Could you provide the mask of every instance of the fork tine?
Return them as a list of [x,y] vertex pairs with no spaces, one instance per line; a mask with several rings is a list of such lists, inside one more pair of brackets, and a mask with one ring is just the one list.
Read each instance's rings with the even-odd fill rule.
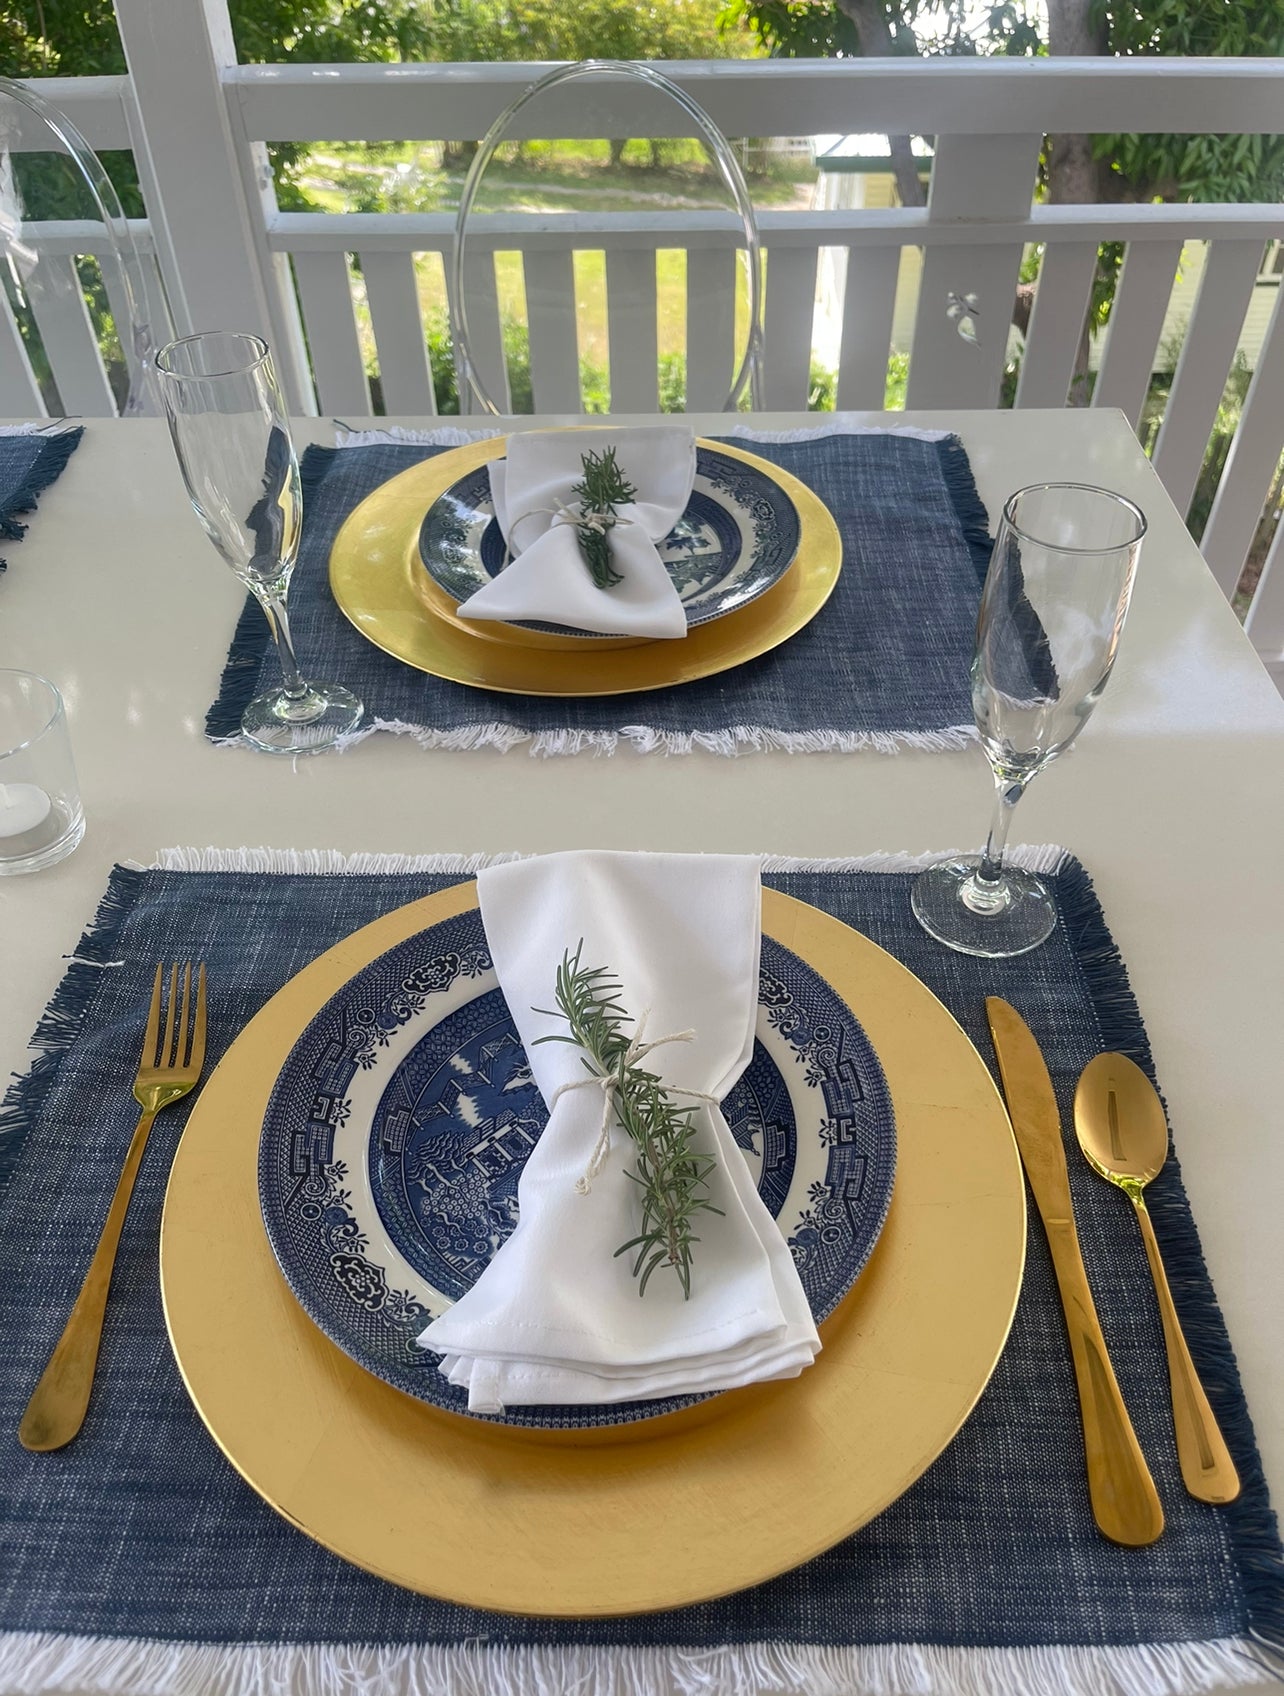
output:
[[206,1042],[206,969],[203,961],[198,967],[198,983],[195,1019],[192,1034],[192,1046],[188,1064],[198,1072],[203,1068]]
[[165,1029],[162,1046],[157,1064],[161,1069],[168,1069],[173,1065],[172,1054],[172,1040],[174,1031],[177,996],[177,961],[171,967]]
[[182,1068],[188,1064],[187,1053],[190,1049],[189,1014],[191,979],[191,965],[188,961],[184,966],[181,1012],[179,1017],[174,1060],[175,1067]]
[[156,1065],[157,1046],[159,1027],[163,965],[157,964],[153,990],[143,1044],[141,1064],[146,1068]]

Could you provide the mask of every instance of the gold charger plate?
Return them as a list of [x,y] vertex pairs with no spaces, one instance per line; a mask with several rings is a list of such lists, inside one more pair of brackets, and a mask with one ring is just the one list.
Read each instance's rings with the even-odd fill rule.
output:
[[822,1355],[798,1380],[731,1391],[683,1415],[624,1429],[613,1442],[532,1440],[527,1432],[467,1421],[409,1397],[363,1371],[316,1328],[295,1301],[272,1256],[258,1207],[257,1152],[262,1115],[284,1057],[318,1010],[358,969],[419,930],[477,905],[471,881],[392,912],[324,953],[273,997],[230,1047],[193,1109],[171,1170],[160,1235],[161,1290],[171,1342],[188,1391],[211,1434],[241,1475],[292,1524],[355,1565],[410,1589],[478,1608],[549,1616],[618,1615],[679,1606],[738,1591],[806,1561],[876,1516],[925,1470],[962,1425],[992,1373],[1010,1328],[1025,1261],[1025,1194],[1007,1115],[984,1063],[942,1003],[889,954],[828,915],[775,891],[763,891],[763,929],[821,973],[859,1016],[882,1062],[896,1113],[898,1151],[895,1193],[879,1243],[853,1290],[825,1327]]
[[725,671],[766,653],[802,629],[819,612],[835,586],[842,561],[841,539],[829,510],[804,483],[759,457],[720,441],[717,451],[754,465],[787,492],[800,516],[801,536],[797,558],[778,583],[746,607],[693,629],[684,639],[620,646],[611,638],[587,642],[571,637],[564,646],[534,645],[505,633],[479,635],[454,613],[454,603],[431,582],[419,559],[418,540],[424,513],[461,475],[504,454],[505,438],[492,438],[455,449],[412,467],[380,486],[353,510],[338,533],[330,553],[330,586],[338,606],[358,631],[380,649],[422,671],[461,684],[508,693],[567,697],[624,694],[688,682]]

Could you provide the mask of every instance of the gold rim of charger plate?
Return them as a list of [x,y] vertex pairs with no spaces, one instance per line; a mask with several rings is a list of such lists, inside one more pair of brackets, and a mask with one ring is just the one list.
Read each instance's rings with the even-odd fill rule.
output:
[[832,917],[776,891],[763,891],[763,929],[819,972],[855,1011],[881,1059],[895,1107],[899,1152],[893,1201],[877,1247],[854,1288],[824,1329],[825,1348],[800,1379],[731,1391],[702,1405],[711,1417],[647,1422],[627,1441],[542,1444],[525,1433],[448,1415],[387,1385],[352,1362],[305,1316],[275,1263],[261,1219],[257,1188],[257,1147],[265,1103],[288,1052],[317,1011],[363,966],[423,928],[476,907],[476,884],[468,881],[388,914],[322,955],[274,996],[233,1043],[196,1102],[172,1166],[159,1240],[162,1294],[171,1343],[189,1393],[216,1442],[248,1483],[294,1526],[353,1564],[411,1590],[478,1608],[542,1616],[613,1616],[675,1607],[733,1593],[806,1561],[870,1520],[919,1477],[964,1423],[998,1361],[1015,1309],[1025,1255],[1025,1194],[1007,1115],[979,1054],[942,1004],[898,961]]
[[805,484],[764,459],[723,442],[701,443],[756,467],[789,495],[801,520],[797,558],[776,585],[743,608],[694,629],[683,639],[629,645],[569,638],[562,647],[529,643],[530,632],[476,635],[454,613],[451,600],[433,585],[419,559],[418,540],[424,513],[461,475],[505,453],[505,437],[468,444],[415,465],[374,490],[348,517],[333,543],[329,566],[331,591],[344,616],[375,646],[421,671],[461,684],[506,693],[561,697],[627,694],[693,681],[731,669],[772,650],[804,627],[820,611],[835,586],[842,563],[841,538],[829,510]]

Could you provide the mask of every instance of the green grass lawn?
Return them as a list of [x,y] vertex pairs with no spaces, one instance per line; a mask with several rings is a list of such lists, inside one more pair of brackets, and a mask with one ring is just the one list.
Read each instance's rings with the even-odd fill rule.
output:
[[[544,212],[729,208],[727,191],[697,143],[680,141],[661,142],[657,166],[649,142],[629,142],[622,160],[613,164],[607,142],[557,141],[516,144],[492,161],[476,203],[480,210]],[[294,180],[314,206],[331,211],[453,211],[458,205],[465,173],[443,166],[440,146],[407,143],[376,145],[318,144],[294,172]],[[578,343],[588,385],[601,385],[609,366],[604,251],[584,248],[574,255]],[[665,248],[656,254],[657,338],[659,357],[686,354],[686,253]],[[753,197],[758,205],[807,205],[815,172],[807,162],[790,162],[752,180]],[[510,252],[496,255],[496,277],[501,316],[515,324],[527,322],[521,254]],[[430,327],[446,322],[446,298],[442,260],[434,253],[415,256],[421,309]],[[358,322],[368,369],[375,370],[377,359],[367,310],[358,289]],[[737,283],[737,348],[741,347],[747,320],[747,281],[742,268]]]
[[[653,163],[650,142],[627,142],[622,163],[612,165],[609,142],[587,140],[511,143],[501,148],[487,170],[476,205],[482,211],[630,211],[640,207],[698,209],[727,207],[731,200],[699,143],[680,140],[661,141],[659,166]],[[440,143],[317,143],[291,172],[291,179],[316,209],[331,211],[454,211],[458,205],[466,170],[445,168]],[[774,162],[769,173],[753,172],[748,181],[755,207],[806,206],[816,177],[815,168],[804,160]]]

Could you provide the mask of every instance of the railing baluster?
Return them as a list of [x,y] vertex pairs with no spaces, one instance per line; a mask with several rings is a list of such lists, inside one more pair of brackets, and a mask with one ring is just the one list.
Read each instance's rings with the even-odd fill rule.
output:
[[559,251],[528,252],[522,255],[530,342],[530,364],[534,411],[570,414],[581,412],[578,345],[572,254],[570,248]]
[[384,410],[389,415],[434,415],[436,406],[418,295],[418,282],[413,253],[362,252],[360,259],[377,353]]
[[[1121,407],[1135,426],[1144,405],[1183,242],[1209,241],[1207,268],[1154,456],[1178,504],[1188,504],[1255,279],[1259,244],[1278,233],[1278,207],[1202,205],[1030,206],[1038,129],[1100,131],[1123,124],[1162,130],[1172,111],[1201,133],[1267,134],[1279,85],[1266,66],[1151,65],[1141,62],[869,66],[853,64],[669,66],[727,133],[789,134],[802,110],[836,128],[857,108],[875,131],[890,123],[939,136],[929,209],[765,210],[760,221],[768,254],[764,401],[792,409],[806,404],[818,248],[847,249],[837,401],[846,408],[882,405],[898,269],[907,246],[925,252],[908,400],[918,406],[994,405],[1008,344],[1011,297],[1022,245],[1041,241],[1046,249],[1016,397],[1019,407],[1061,404],[1070,381],[1098,242],[1129,243],[1091,404]],[[158,12],[153,0],[116,0],[131,78],[51,81],[45,89],[81,116],[97,146],[133,145],[151,220],[149,239],[169,282],[181,329],[229,319],[272,336],[293,403],[311,407],[308,367],[298,357],[296,294],[305,303],[317,385],[327,406],[354,415],[370,405],[344,254],[360,251],[387,408],[429,414],[435,405],[412,254],[450,251],[450,214],[283,216],[275,206],[264,144],[315,138],[477,136],[533,73],[526,66],[372,67],[350,73],[296,66],[237,66],[225,0],[196,0]],[[605,253],[613,405],[648,412],[657,406],[656,252],[687,251],[687,394],[690,407],[720,407],[734,368],[737,264],[716,217],[680,209],[530,219],[484,213],[476,225],[466,273],[475,359],[498,403],[508,406],[494,251],[523,248],[536,406],[578,413],[581,402],[571,249]],[[1248,544],[1284,410],[1284,332],[1273,319],[1203,544],[1220,581],[1229,588]],[[68,405],[99,412],[112,405],[92,327],[71,290],[37,305],[37,320]],[[11,314],[0,310],[0,380],[24,412],[41,400]],[[584,134],[603,121],[579,89],[555,97],[557,134]],[[666,134],[673,117],[653,124],[626,90],[605,116],[614,134]],[[69,227],[46,233],[41,260],[71,275],[79,238]],[[158,342],[169,330],[155,257],[144,259],[148,302]],[[128,362],[133,362],[119,281],[105,257],[102,274]],[[969,345],[946,313],[951,293],[975,334]],[[198,168],[209,177],[197,202],[184,192]]]
[[1191,502],[1262,257],[1261,243],[1227,241],[1210,243],[1201,282],[1153,456],[1154,466],[1178,510],[1185,516]]
[[605,249],[610,375],[610,404],[613,412],[652,413],[658,411],[657,292],[655,251]]
[[170,305],[160,256],[152,252],[141,252],[140,257],[140,268],[145,299],[144,303],[153,339],[158,348],[175,335],[174,317]]
[[882,410],[885,404],[888,363],[901,252],[900,248],[847,249],[843,305],[843,317],[836,404],[841,409]]
[[117,407],[102,361],[95,332],[86,307],[79,275],[73,257],[45,253],[39,257],[30,278],[29,301],[65,412],[86,416],[114,416]]
[[764,322],[765,356],[764,404],[771,410],[806,410],[808,398],[815,301],[818,248],[814,246],[774,246],[768,251],[766,269],[766,301]]
[[1042,258],[1016,395],[1016,407],[1061,407],[1066,404],[1092,293],[1098,254],[1096,244],[1048,244]]
[[1114,407],[1123,411],[1133,429],[1137,428],[1148,389],[1183,243],[1171,240],[1153,241],[1132,240],[1127,248],[1114,298],[1092,402],[1093,407]]
[[[1030,209],[1042,136],[941,136],[933,168],[928,212],[932,223],[977,226],[976,244],[930,246],[925,256],[911,356],[907,396],[908,407],[990,407],[997,403],[1022,252],[1021,243],[984,241],[984,224],[1026,218]],[[977,303],[968,340],[959,334],[959,323],[947,316],[951,300]]]
[[370,398],[356,328],[347,258],[344,252],[311,252],[294,254],[294,267],[319,404],[324,412],[361,416],[370,413]]
[[113,323],[129,377],[133,380],[137,363],[133,347],[129,310],[121,273],[121,268],[112,254],[104,252],[97,256],[103,283]]
[[17,417],[46,415],[46,409],[4,287],[0,284],[0,413]]
[[113,0],[134,97],[129,126],[160,254],[173,260],[171,299],[180,334],[222,326],[259,334],[273,344],[288,392],[294,390],[292,360],[274,277],[268,270],[267,245],[257,193],[246,190],[266,166],[266,150],[252,145],[229,115],[240,99],[227,74],[236,68],[237,56],[226,0],[193,0],[157,5],[154,0]]
[[736,250],[719,245],[690,248],[687,253],[686,348],[686,407],[688,411],[715,410],[724,407],[736,368],[735,308],[736,288],[741,262]]
[[[1234,593],[1284,450],[1284,290],[1280,290],[1242,410],[1240,421],[1223,470],[1201,544],[1203,555],[1227,597]],[[1251,633],[1258,602],[1255,598],[1247,623]],[[1272,593],[1284,596],[1284,575]]]
[[[504,350],[502,322],[499,306],[496,273],[496,252],[473,241],[466,245],[464,256],[464,286],[467,303],[469,342],[474,365],[485,388],[503,414],[510,412],[512,403]],[[461,384],[459,398],[461,414],[475,414],[482,410],[467,384]],[[448,297],[453,295],[451,259],[446,253],[444,267]]]
[[1277,525],[1245,623],[1247,633],[1280,688],[1284,692],[1284,618],[1284,521]]

